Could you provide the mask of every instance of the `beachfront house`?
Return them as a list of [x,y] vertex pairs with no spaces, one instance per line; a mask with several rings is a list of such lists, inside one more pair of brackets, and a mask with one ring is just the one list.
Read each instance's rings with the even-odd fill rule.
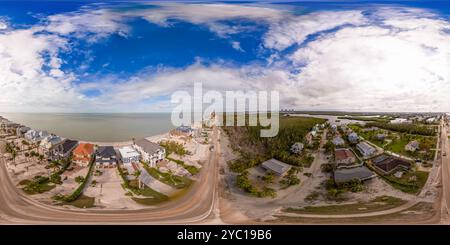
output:
[[116,153],[113,147],[111,146],[99,146],[96,152],[96,157],[95,164],[96,168],[111,168],[116,167],[117,161]]
[[39,148],[40,153],[50,159],[52,158],[53,149],[59,145],[63,143],[63,140],[58,136],[52,134],[42,139],[40,143]]
[[348,137],[349,142],[354,144],[358,143],[359,139],[358,135],[355,133],[353,132],[349,134]]
[[165,157],[166,152],[164,148],[157,144],[146,139],[141,139],[136,141],[135,141],[133,146],[141,155],[141,160],[148,163],[150,167],[155,167],[157,162],[162,161]]
[[293,144],[290,149],[291,153],[296,154],[300,154],[302,151],[304,147],[304,145],[302,143],[298,142],[297,142]]
[[78,141],[69,139],[65,139],[62,143],[53,148],[53,152],[51,155],[51,160],[59,160],[68,159],[73,151],[77,146],[78,145]]
[[122,162],[126,165],[131,165],[132,163],[136,163],[140,161],[140,155],[136,150],[129,146],[127,146],[119,148],[119,151]]
[[366,142],[361,142],[357,144],[356,147],[361,154],[365,157],[368,157],[372,155],[376,152],[376,149],[370,145]]
[[417,141],[415,140],[410,142],[406,145],[405,146],[405,150],[408,151],[413,152],[417,150],[419,150],[420,143]]
[[92,159],[93,155],[95,151],[95,147],[93,144],[85,143],[81,143],[74,149],[72,159],[74,163],[80,166],[84,167],[88,166]]
[[332,143],[336,146],[341,146],[345,145],[345,142],[341,137],[337,136],[333,138]]
[[24,136],[26,137],[24,138],[30,141],[35,143],[40,141],[46,137],[49,136],[49,133],[45,131],[41,131],[33,130],[34,129],[27,131]]
[[31,128],[23,126],[19,127],[16,130],[16,135],[19,137],[24,137],[25,133],[29,131],[30,129],[31,131]]
[[172,134],[170,135],[179,136],[184,136],[188,137],[190,136],[194,136],[194,129],[188,126],[183,126],[183,125],[179,127],[178,127],[170,132]]
[[276,174],[276,175],[281,176],[285,175],[291,168],[291,166],[287,164],[272,158],[262,163],[261,166],[266,170]]
[[356,165],[357,159],[355,155],[350,149],[344,148],[338,148],[340,149],[335,149],[335,163],[337,168],[341,168],[350,167]]

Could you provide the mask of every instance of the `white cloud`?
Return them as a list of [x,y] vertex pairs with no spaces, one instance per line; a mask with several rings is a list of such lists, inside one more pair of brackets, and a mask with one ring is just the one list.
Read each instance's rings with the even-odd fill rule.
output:
[[329,11],[325,11],[297,16],[287,16],[283,21],[271,23],[270,29],[264,38],[264,43],[265,47],[278,50],[282,50],[294,44],[301,44],[306,40],[307,36],[315,33],[328,30],[347,24],[359,25],[364,24],[366,20],[360,11],[337,11],[333,12]]
[[234,49],[239,51],[244,52],[244,51],[241,46],[240,43],[241,42],[233,41],[232,40],[231,44],[233,48]]
[[[59,69],[57,54],[59,49],[64,49],[66,44],[65,40],[53,35],[43,35],[35,34],[35,29],[26,29],[0,33],[0,86],[2,93],[0,97],[0,110],[5,111],[28,110],[34,111],[37,110],[49,110],[62,109],[66,106],[72,107],[78,100],[78,96],[70,85],[73,78],[73,74],[66,74]],[[47,54],[53,62],[50,72],[45,72],[43,68],[47,63],[43,54]]]
[[83,38],[87,36],[87,34],[95,34],[92,36],[88,36],[90,41],[97,41],[97,39],[106,37],[114,33],[116,33],[122,36],[127,36],[128,28],[124,23],[123,25],[124,16],[108,9],[88,9],[90,8],[79,11],[54,15],[47,17],[47,24],[43,28],[48,31],[62,35],[75,35],[79,38]]
[[[284,10],[253,6],[220,4],[164,4],[159,8],[121,12],[105,9],[83,9],[76,12],[51,16],[44,22],[29,29],[0,31],[0,86],[3,92],[0,98],[0,110],[71,110],[90,111],[113,110],[132,111],[137,108],[149,109],[148,100],[170,95],[173,91],[181,89],[190,90],[194,82],[203,82],[205,89],[223,90],[280,90],[282,104],[305,109],[370,110],[378,111],[389,110],[450,110],[450,101],[446,98],[450,91],[450,34],[444,31],[450,29],[449,22],[428,11],[402,8],[381,8],[371,16],[364,16],[360,10],[331,12],[325,11],[296,16]],[[104,77],[94,82],[74,85],[75,75],[64,71],[61,67],[64,61],[59,57],[59,51],[68,49],[67,38],[73,35],[95,41],[115,33],[127,36],[128,28],[123,22],[129,17],[141,17],[163,26],[170,26],[170,19],[178,19],[205,26],[222,37],[248,30],[249,26],[233,26],[222,21],[232,19],[250,19],[260,23],[267,23],[269,29],[261,41],[263,48],[271,49],[273,53],[267,64],[251,64],[238,67],[224,62],[205,66],[201,61],[182,69],[164,67],[141,73],[117,83],[117,77]],[[88,98],[82,92],[88,90],[98,90],[102,92],[100,96]],[[302,43],[290,55],[279,52],[293,45]],[[239,42],[230,39],[230,45],[237,50],[242,50]],[[312,34],[319,35],[317,39],[304,43],[307,37]],[[159,100],[155,105],[161,109],[166,102]]]
[[[390,28],[374,25],[344,28],[334,33],[321,36],[318,40],[311,42],[305,47],[299,49],[290,57],[296,65],[304,65],[296,78],[298,85],[302,90],[300,94],[307,103],[298,102],[297,105],[307,105],[317,104],[324,108],[341,109],[380,110],[450,110],[450,104],[446,96],[450,91],[450,74],[448,68],[450,64],[450,36],[441,30],[448,27],[448,22],[426,18],[406,17],[398,18],[394,17],[383,21],[390,24]],[[387,13],[380,12],[383,16]]]

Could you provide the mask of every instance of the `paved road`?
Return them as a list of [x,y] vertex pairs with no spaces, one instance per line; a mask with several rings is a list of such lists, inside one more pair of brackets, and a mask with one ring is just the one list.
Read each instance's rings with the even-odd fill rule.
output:
[[1,186],[0,197],[0,223],[15,224],[87,224],[91,223],[104,224],[111,224],[126,223],[140,224],[163,223],[174,224],[199,223],[214,215],[215,206],[218,198],[217,191],[218,167],[219,151],[218,130],[214,128],[212,137],[214,148],[211,152],[209,159],[204,165],[199,178],[184,196],[172,201],[157,207],[138,210],[69,210],[40,203],[30,198],[15,186],[8,174],[4,160],[0,158],[0,182]]
[[[440,124],[442,125],[441,136],[441,144],[442,148],[441,153],[442,160],[441,169],[442,191],[442,209],[443,213],[445,213],[450,214],[450,158],[450,153],[449,142],[447,134],[448,126],[443,122]],[[445,154],[446,156],[443,155]]]

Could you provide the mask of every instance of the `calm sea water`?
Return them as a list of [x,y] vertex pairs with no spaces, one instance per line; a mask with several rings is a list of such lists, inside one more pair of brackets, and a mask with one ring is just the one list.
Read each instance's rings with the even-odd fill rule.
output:
[[127,141],[136,138],[151,136],[167,132],[175,127],[171,123],[171,113],[136,113],[128,114],[110,113],[106,114],[80,113],[63,113],[59,114],[37,113],[0,113],[0,115],[14,122],[22,124],[35,129],[44,130],[66,138],[89,141],[102,142],[108,142]]

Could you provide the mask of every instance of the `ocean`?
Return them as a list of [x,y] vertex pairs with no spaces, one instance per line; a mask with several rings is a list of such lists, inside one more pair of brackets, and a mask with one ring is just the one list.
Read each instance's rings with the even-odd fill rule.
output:
[[65,138],[85,141],[102,142],[113,142],[128,141],[134,138],[141,138],[161,134],[169,131],[175,127],[171,122],[171,113],[0,113],[0,115],[14,122],[19,123],[34,129],[45,130]]

